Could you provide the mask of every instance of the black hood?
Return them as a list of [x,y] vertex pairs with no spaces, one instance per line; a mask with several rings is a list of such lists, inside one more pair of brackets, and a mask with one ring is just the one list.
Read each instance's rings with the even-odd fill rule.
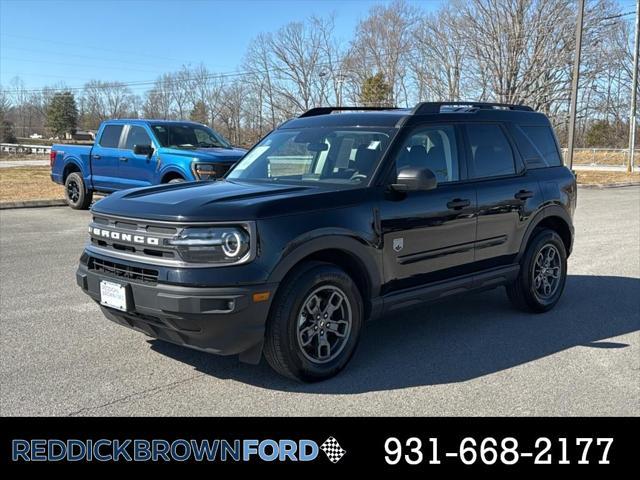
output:
[[366,189],[343,189],[330,186],[289,185],[280,183],[223,180],[212,182],[189,182],[134,189],[114,193],[96,203],[92,210],[98,213],[153,220],[178,221],[232,221],[253,220],[267,217],[291,214],[323,208],[330,208],[347,205],[362,199]]

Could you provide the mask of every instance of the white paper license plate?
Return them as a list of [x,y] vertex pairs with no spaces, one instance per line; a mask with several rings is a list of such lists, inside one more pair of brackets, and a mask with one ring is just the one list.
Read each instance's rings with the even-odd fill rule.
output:
[[127,300],[125,287],[117,283],[102,280],[100,283],[100,303],[105,306],[117,309],[123,311],[127,311]]

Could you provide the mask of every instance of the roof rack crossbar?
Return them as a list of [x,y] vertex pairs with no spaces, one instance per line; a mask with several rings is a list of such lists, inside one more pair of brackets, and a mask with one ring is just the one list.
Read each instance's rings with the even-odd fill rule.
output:
[[367,106],[369,107],[360,106],[362,107],[352,106],[345,106],[343,107],[318,107],[308,110],[301,114],[298,118],[302,118],[315,116],[329,114],[336,111],[377,111],[394,110],[398,110],[398,107],[375,107]]
[[442,106],[467,106],[480,109],[491,109],[495,107],[507,108],[511,110],[526,111],[534,111],[531,107],[524,105],[497,103],[465,101],[461,101],[457,102],[422,102],[416,105],[411,112],[412,115],[417,115],[439,113]]

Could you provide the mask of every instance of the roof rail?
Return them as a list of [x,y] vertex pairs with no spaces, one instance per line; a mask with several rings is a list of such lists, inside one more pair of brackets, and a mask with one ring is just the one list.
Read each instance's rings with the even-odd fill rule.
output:
[[464,101],[458,102],[422,102],[416,105],[411,112],[412,115],[418,115],[440,113],[441,107],[445,106],[466,106],[481,109],[492,109],[495,107],[505,108],[510,110],[527,111],[534,111],[530,106],[500,103],[495,103]]
[[377,111],[394,110],[398,110],[398,107],[375,107],[367,106],[369,107],[360,106],[362,107],[352,106],[346,106],[344,107],[319,107],[313,108],[301,114],[298,118],[310,117],[315,116],[329,114],[336,111]]

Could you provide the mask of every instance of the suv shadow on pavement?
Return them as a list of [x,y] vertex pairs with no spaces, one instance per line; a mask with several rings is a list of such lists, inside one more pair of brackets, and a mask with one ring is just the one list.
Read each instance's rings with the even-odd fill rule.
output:
[[627,277],[579,275],[569,275],[563,298],[554,310],[538,315],[524,313],[504,307],[509,304],[502,288],[469,296],[462,301],[447,301],[408,311],[370,323],[366,326],[351,367],[333,379],[315,384],[296,383],[274,374],[263,360],[258,367],[239,363],[236,358],[215,356],[156,340],[149,341],[155,351],[191,365],[197,370],[219,378],[227,378],[264,388],[297,392],[328,394],[351,394],[466,381],[533,361],[573,347],[624,349],[628,344],[603,340],[640,330],[640,279]]

